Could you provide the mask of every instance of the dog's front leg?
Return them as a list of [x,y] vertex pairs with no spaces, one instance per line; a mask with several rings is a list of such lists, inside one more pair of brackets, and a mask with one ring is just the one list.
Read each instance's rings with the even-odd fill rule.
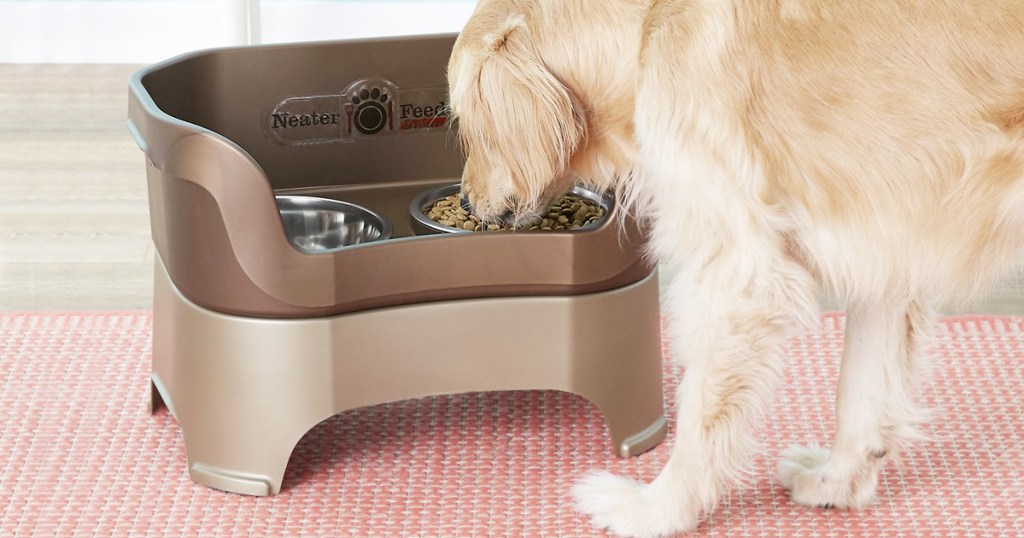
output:
[[811,506],[845,508],[863,508],[874,502],[879,475],[886,461],[895,458],[904,443],[921,437],[915,426],[924,419],[924,414],[917,410],[912,398],[921,359],[926,350],[933,316],[929,310],[913,303],[908,307],[901,305],[855,305],[849,308],[836,408],[837,430],[832,450],[814,446],[794,447],[783,453],[778,476],[796,502]]
[[663,536],[694,529],[728,487],[742,481],[748,474],[750,456],[757,443],[752,427],[769,404],[784,368],[784,346],[788,338],[817,311],[811,278],[781,251],[770,251],[777,242],[765,237],[744,246],[722,242],[706,250],[707,256],[689,265],[696,268],[675,278],[670,285],[667,300],[673,356],[684,362],[685,374],[677,393],[678,413],[675,442],[668,462],[655,481],[647,485],[605,473],[588,475],[574,490],[578,508],[593,517],[595,523],[620,535],[643,537]]

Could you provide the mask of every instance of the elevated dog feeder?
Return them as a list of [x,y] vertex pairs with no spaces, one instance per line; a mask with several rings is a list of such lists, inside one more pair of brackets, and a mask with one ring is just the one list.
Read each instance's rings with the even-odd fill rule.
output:
[[[410,202],[423,191],[459,181],[462,164],[445,112],[445,68],[455,36],[445,36],[222,49],[191,54],[138,71],[130,82],[129,127],[146,156],[152,231],[156,252],[152,377],[152,408],[165,404],[183,429],[191,477],[221,490],[257,495],[278,493],[291,450],[310,428],[340,411],[402,399],[472,391],[551,389],[577,393],[595,403],[605,415],[615,453],[626,457],[654,447],[664,436],[657,276],[638,251],[642,233],[629,217],[618,227],[615,207],[600,227],[572,232],[500,232],[418,235],[409,213]],[[365,241],[346,246],[321,240],[299,243],[294,234],[332,233],[340,229]],[[306,197],[333,199],[362,209],[301,213]],[[368,215],[380,216],[390,230],[359,229]]]

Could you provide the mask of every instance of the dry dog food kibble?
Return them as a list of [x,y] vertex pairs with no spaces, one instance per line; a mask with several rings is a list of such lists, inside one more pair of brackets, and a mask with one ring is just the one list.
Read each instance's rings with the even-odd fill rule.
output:
[[460,206],[458,194],[454,194],[437,201],[426,213],[428,218],[445,226],[471,231],[517,230],[575,230],[601,219],[605,214],[605,210],[598,205],[576,195],[566,194],[550,206],[545,214],[530,222],[521,224],[517,229],[509,225],[483,224],[478,217],[472,215]]

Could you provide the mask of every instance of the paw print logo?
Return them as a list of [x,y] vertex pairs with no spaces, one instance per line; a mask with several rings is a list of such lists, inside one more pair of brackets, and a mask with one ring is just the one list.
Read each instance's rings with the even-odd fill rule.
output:
[[385,128],[393,129],[393,119],[392,115],[393,101],[388,90],[377,87],[363,87],[351,95],[350,102],[345,106],[349,119],[349,130],[350,134],[353,126],[362,134],[371,135],[378,133]]

